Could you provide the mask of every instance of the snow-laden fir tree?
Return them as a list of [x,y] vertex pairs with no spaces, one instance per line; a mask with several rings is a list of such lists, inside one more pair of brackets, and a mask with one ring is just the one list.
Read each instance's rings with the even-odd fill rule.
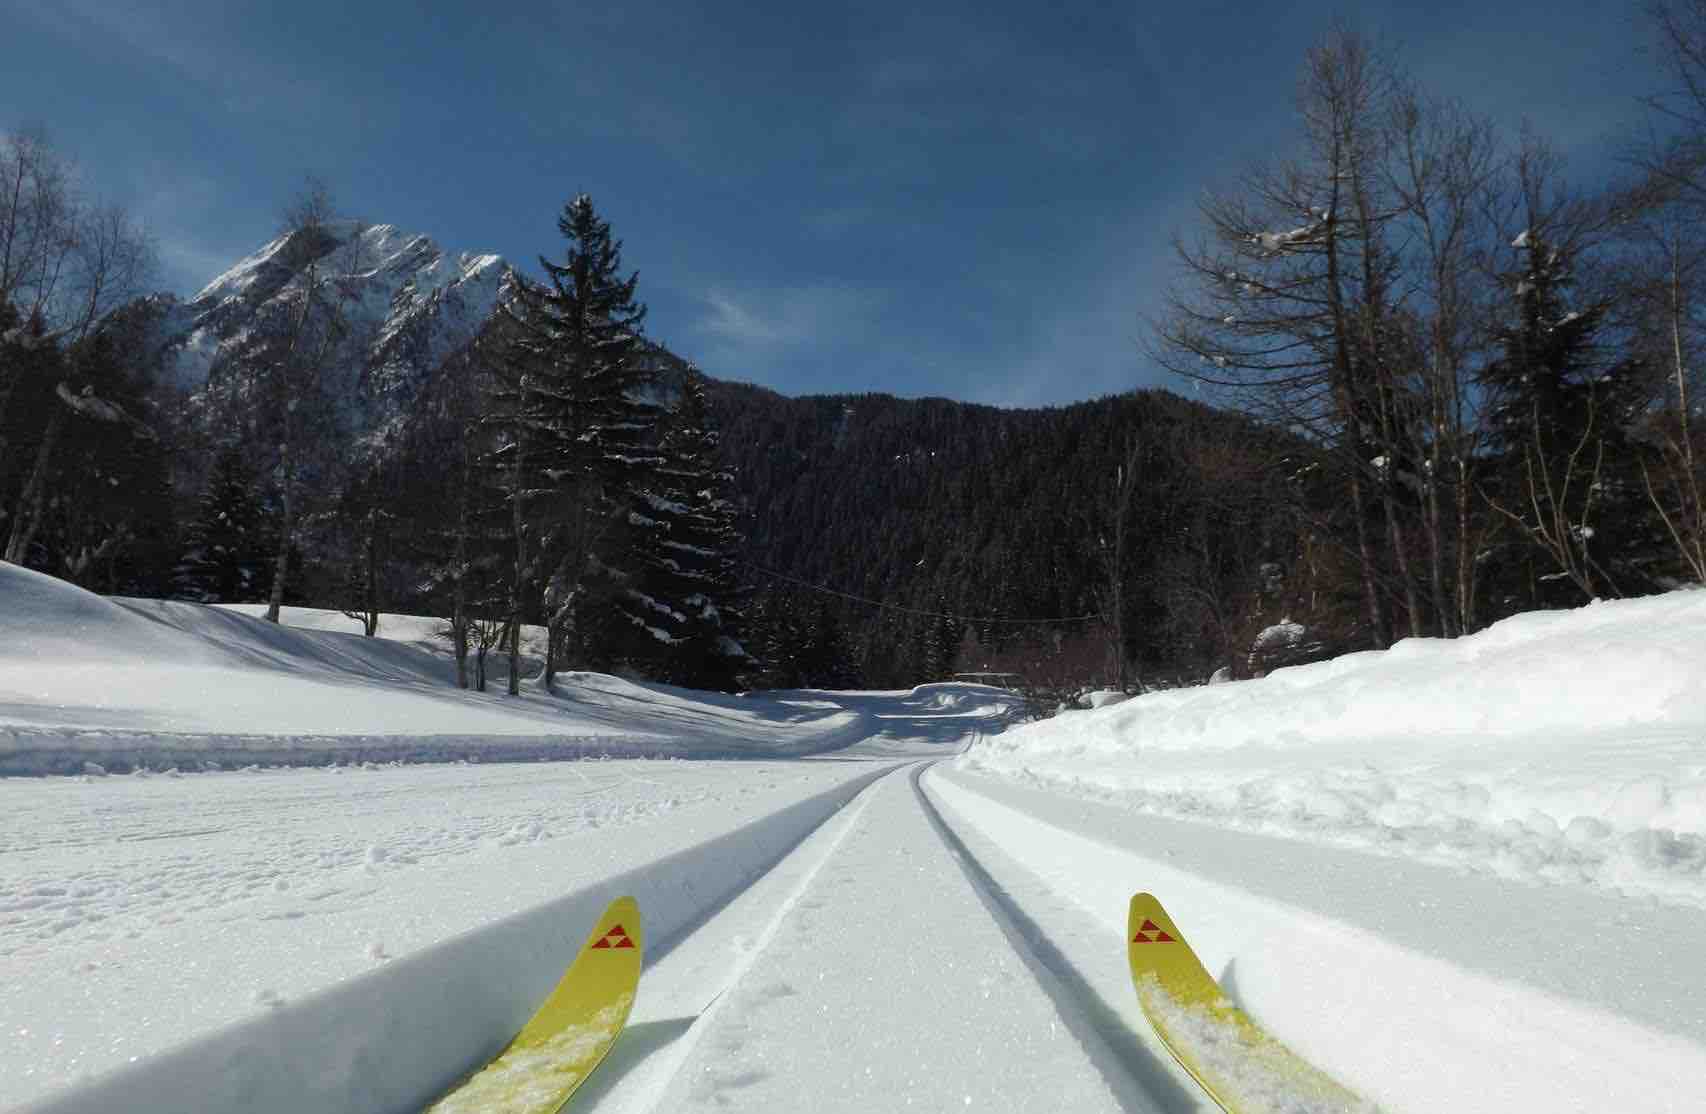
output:
[[173,586],[179,597],[205,603],[253,602],[264,598],[271,585],[270,557],[274,543],[268,526],[266,506],[244,449],[230,444],[219,451],[194,517],[186,530],[184,553],[174,573]]
[[718,432],[711,426],[702,376],[692,367],[687,368],[680,397],[660,444],[661,466],[638,511],[647,527],[630,536],[647,544],[632,554],[637,577],[620,593],[631,614],[644,618],[644,624],[631,624],[627,641],[632,664],[643,672],[689,687],[734,691],[740,675],[757,666],[743,643],[745,598],[751,593],[743,584],[738,552],[742,543],[732,491],[733,475],[717,463]]
[[571,644],[582,664],[598,663],[611,626],[631,626],[645,621],[620,594],[636,575],[622,556],[632,550],[629,534],[649,528],[639,509],[659,461],[653,443],[659,409],[645,398],[652,379],[650,357],[641,330],[646,308],[636,300],[637,273],[622,278],[620,245],[584,193],[566,205],[557,225],[568,245],[561,265],[541,258],[545,282],[522,282],[504,310],[506,325],[491,419],[500,436],[487,461],[499,474],[514,541],[513,620],[519,622],[540,606],[550,633],[546,682]]

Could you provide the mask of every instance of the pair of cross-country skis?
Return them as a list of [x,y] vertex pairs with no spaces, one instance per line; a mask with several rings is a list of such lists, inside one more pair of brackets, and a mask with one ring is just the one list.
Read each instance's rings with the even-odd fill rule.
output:
[[[1355,1095],[1263,1031],[1225,996],[1155,897],[1141,892],[1131,898],[1127,936],[1130,967],[1140,1006],[1166,1049],[1216,1103],[1231,1114],[1271,1110],[1337,1112],[1373,1109]],[[528,1022],[492,1061],[430,1106],[428,1114],[481,1111],[490,1114],[554,1114],[563,1109],[619,1038],[635,999],[643,958],[642,922],[636,900],[622,896],[610,904],[556,987]]]

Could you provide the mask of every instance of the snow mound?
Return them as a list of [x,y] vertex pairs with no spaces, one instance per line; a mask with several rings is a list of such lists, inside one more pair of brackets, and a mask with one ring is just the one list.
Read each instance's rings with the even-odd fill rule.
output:
[[218,607],[175,601],[103,598],[39,573],[0,563],[0,775],[82,773],[91,765],[113,772],[221,766],[599,757],[781,757],[845,746],[866,735],[866,713],[843,702],[790,699],[786,694],[748,699],[633,682],[598,674],[564,674],[552,693],[529,677],[516,698],[505,695],[504,656],[487,658],[498,677],[487,694],[458,690],[448,644],[437,635],[441,620],[383,615],[378,638],[347,632],[360,627],[337,612],[289,609],[280,625],[259,619],[260,606]]
[[50,576],[0,561],[0,667],[6,668],[69,654],[90,662],[126,662],[158,657],[195,660],[205,659],[205,651],[194,642],[114,602]]
[[1685,590],[1647,599],[1596,603],[1576,610],[1522,614],[1462,640],[1408,639],[1389,649],[1277,670],[1258,680],[1147,694],[1120,705],[1019,728],[980,742],[960,760],[964,766],[1119,801],[1143,810],[1442,861],[1510,877],[1604,886],[1706,905],[1706,590]]

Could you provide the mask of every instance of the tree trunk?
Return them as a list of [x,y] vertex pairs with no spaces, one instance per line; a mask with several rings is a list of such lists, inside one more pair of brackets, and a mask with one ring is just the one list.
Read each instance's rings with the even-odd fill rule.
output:
[[[1416,589],[1416,583],[1411,567],[1402,524],[1389,475],[1382,483],[1383,509],[1387,524],[1389,541],[1402,585],[1408,617],[1408,629],[1411,637],[1421,637],[1423,633],[1420,603]],[[1395,462],[1388,465],[1389,471],[1396,467]]]
[[1464,635],[1472,635],[1481,621],[1476,615],[1476,581],[1481,571],[1477,558],[1476,547],[1469,531],[1471,496],[1469,492],[1469,462],[1458,459],[1457,464],[1457,630]]
[[507,691],[513,696],[519,695],[520,675],[519,646],[519,632],[526,595],[526,562],[523,505],[524,465],[523,434],[518,427],[514,444],[515,460],[511,496],[512,522],[515,550],[515,561],[510,604],[510,672]]
[[1386,649],[1390,643],[1383,606],[1375,579],[1375,557],[1365,517],[1359,468],[1353,467],[1351,471],[1350,490],[1366,615],[1370,625],[1370,636],[1374,649]]
[[1441,636],[1449,639],[1457,636],[1456,626],[1445,584],[1443,525],[1439,495],[1437,454],[1430,461],[1429,475],[1425,481],[1425,508],[1432,603],[1437,619]]
[[557,667],[557,648],[560,635],[560,625],[554,618],[547,623],[547,633],[546,656],[543,676],[544,686],[547,692],[554,692],[554,677]]
[[512,696],[519,696],[520,672],[520,660],[519,645],[521,624],[518,617],[507,625],[505,635],[509,650],[509,664],[508,693]]
[[369,510],[365,548],[366,571],[364,614],[364,632],[366,637],[375,637],[379,624],[380,606],[377,575],[378,551],[379,511],[375,508]]
[[270,592],[266,621],[279,623],[288,572],[289,557],[295,523],[293,454],[287,439],[283,462],[284,478],[282,488],[283,513],[278,548],[275,558],[274,576]]
[[455,538],[452,611],[451,624],[456,660],[458,689],[468,689],[467,657],[470,623],[467,604],[467,580],[468,507],[469,501],[468,476],[471,469],[470,451],[464,438],[463,460],[464,482],[459,493],[457,525]]
[[66,408],[62,405],[56,405],[43,436],[31,474],[19,498],[17,511],[5,554],[5,561],[22,565],[43,517],[41,508],[49,463],[66,415]]

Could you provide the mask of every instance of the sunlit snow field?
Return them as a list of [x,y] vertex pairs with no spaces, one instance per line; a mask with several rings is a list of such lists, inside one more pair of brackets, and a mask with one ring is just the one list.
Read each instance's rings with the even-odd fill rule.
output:
[[615,885],[639,892],[653,942],[631,1028],[581,1104],[602,1111],[952,1109],[1207,1110],[1151,1040],[1123,969],[1123,908],[1132,889],[1153,888],[1239,1003],[1306,1056],[1389,1110],[1696,1110],[1706,1087],[1706,978],[1696,956],[1706,921],[1706,591],[1520,617],[1458,642],[1417,641],[1247,682],[1155,694],[1022,726],[1007,693],[959,684],[888,693],[701,694],[589,674],[563,675],[555,694],[528,680],[520,697],[459,692],[435,621],[387,615],[376,640],[336,613],[291,610],[277,627],[242,609],[100,597],[0,564],[0,771],[0,830],[0,1109],[412,1110],[501,1044],[577,947],[576,927]]

